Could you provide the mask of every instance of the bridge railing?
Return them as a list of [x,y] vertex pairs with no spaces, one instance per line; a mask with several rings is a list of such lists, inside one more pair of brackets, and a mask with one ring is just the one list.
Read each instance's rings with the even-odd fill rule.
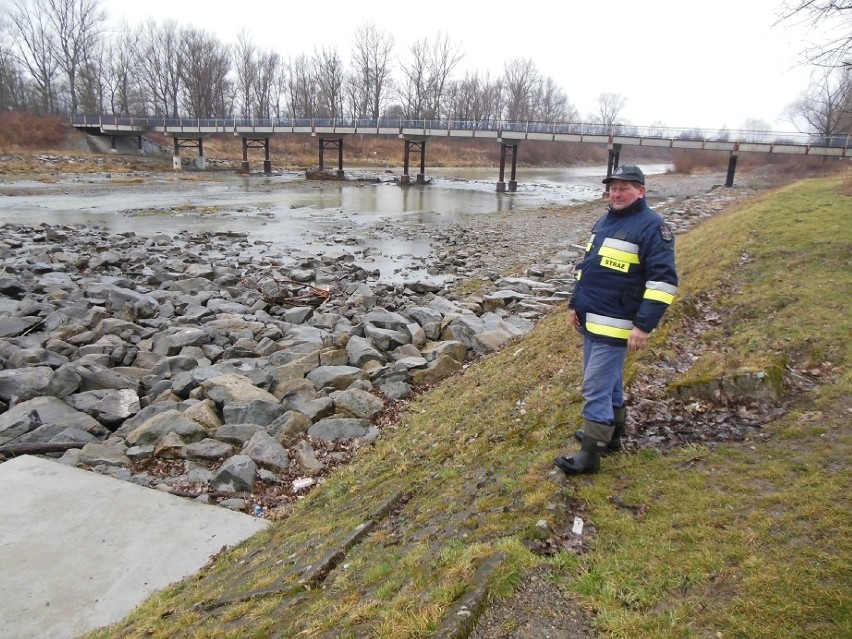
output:
[[631,137],[710,142],[727,142],[736,141],[741,143],[807,145],[848,149],[852,146],[852,134],[823,135],[795,132],[657,127],[645,127],[621,124],[609,125],[597,123],[486,120],[482,121],[453,119],[351,118],[184,118],[101,115],[72,115],[71,126],[86,128],[98,128],[106,131],[122,129],[136,131],[153,130],[217,129],[223,131],[254,130],[259,129],[267,131],[286,130],[313,131],[317,129],[353,129],[357,131],[405,132],[458,131],[562,135]]

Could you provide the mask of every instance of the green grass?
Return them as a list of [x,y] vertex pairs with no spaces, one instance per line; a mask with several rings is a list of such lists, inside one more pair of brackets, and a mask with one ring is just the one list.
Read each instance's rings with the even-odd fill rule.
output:
[[[599,475],[562,482],[551,459],[568,446],[579,417],[579,341],[562,311],[546,317],[531,333],[414,401],[397,425],[297,505],[290,517],[231,551],[209,569],[153,597],[122,622],[91,637],[428,637],[475,581],[478,567],[495,554],[502,558],[487,582],[494,602],[511,595],[530,567],[549,562],[554,579],[596,613],[595,626],[603,637],[765,637],[767,638],[852,636],[849,471],[850,436],[849,301],[852,198],[844,194],[841,178],[801,182],[719,215],[677,241],[683,291],[647,352],[629,361],[629,376],[651,375],[649,364],[678,339],[701,298],[723,319],[699,338],[719,353],[722,368],[782,365],[820,371],[815,390],[788,399],[790,411],[767,427],[768,441],[607,457]],[[571,502],[585,504],[587,523],[594,528],[589,553],[542,558],[528,550],[542,519],[555,529],[567,522]],[[395,496],[403,496],[317,589],[305,591],[298,587],[299,574]],[[224,606],[197,606],[222,598]]]

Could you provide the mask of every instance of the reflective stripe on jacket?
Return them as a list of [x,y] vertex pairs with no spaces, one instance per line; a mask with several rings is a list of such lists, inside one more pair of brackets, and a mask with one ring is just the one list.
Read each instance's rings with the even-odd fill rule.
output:
[[569,306],[575,309],[583,327],[593,338],[624,345],[634,325],[648,333],[655,328],[677,292],[678,281],[675,263],[673,234],[660,216],[646,205],[646,199],[642,198],[622,212],[609,211],[595,224],[583,259],[577,269],[578,276]]

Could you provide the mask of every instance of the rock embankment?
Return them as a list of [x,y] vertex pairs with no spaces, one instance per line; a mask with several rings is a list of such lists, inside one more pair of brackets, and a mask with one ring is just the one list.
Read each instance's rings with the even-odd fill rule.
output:
[[[479,281],[482,290],[465,297],[430,282],[380,283],[342,248],[284,269],[269,247],[238,234],[113,235],[89,226],[4,225],[0,250],[0,450],[10,454],[24,445],[67,445],[61,461],[162,490],[260,514],[295,500],[361,446],[379,437],[379,419],[388,406],[461,370],[470,359],[496,350],[532,329],[536,320],[570,296],[578,249],[601,205],[573,210],[528,212],[435,231],[432,272]],[[723,207],[735,192],[715,190],[684,203],[673,200],[660,209],[679,233]],[[522,272],[513,278],[503,274],[523,264]]]
[[368,281],[368,273],[343,251],[284,270],[240,235],[183,234],[175,237],[110,235],[93,228],[5,225],[2,244],[3,270],[0,281],[0,445],[78,443],[82,448],[66,451],[62,461],[105,472],[148,486],[216,499],[234,508],[246,508],[257,482],[273,487],[257,505],[274,505],[306,488],[331,467],[346,460],[354,447],[380,435],[372,420],[391,402],[459,371],[471,356],[490,352],[531,329],[536,316],[565,297],[559,286],[536,279],[506,278],[495,281],[497,290],[474,299],[461,300],[424,281],[395,286]]

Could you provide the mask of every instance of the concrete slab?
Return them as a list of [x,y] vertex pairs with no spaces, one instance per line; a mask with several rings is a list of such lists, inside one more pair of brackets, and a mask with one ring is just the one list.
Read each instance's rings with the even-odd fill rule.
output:
[[231,547],[269,525],[267,520],[192,501],[38,457],[22,456],[0,464],[0,637],[12,639],[70,639],[120,620],[151,594],[198,571],[223,546]]

